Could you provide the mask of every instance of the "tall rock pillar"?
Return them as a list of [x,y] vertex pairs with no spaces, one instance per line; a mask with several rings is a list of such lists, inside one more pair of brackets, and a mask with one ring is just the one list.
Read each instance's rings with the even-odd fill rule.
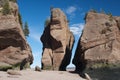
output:
[[41,37],[41,40],[43,44],[43,49],[42,64],[42,68],[44,69],[59,70],[66,70],[66,66],[70,63],[71,55],[73,53],[71,53],[74,41],[74,37],[72,33],[70,31],[68,27],[68,23],[65,15],[59,8],[55,8],[51,10],[51,16],[49,24],[46,26],[43,34]]

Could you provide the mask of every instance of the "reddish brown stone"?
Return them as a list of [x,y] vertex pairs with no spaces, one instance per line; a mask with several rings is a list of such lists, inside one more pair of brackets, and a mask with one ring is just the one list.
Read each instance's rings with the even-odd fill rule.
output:
[[116,17],[117,18],[114,18],[110,15],[108,15],[100,13],[89,12],[86,17],[86,23],[82,34],[78,43],[78,44],[75,55],[73,60],[73,64],[75,64],[77,72],[78,71],[82,71],[86,68],[84,67],[91,67],[97,64],[119,64],[120,58],[120,31],[119,26],[120,18]]
[[51,17],[50,21],[51,20],[48,26],[46,27],[45,28],[43,35],[41,36],[41,40],[43,44],[43,49],[42,64],[42,68],[45,69],[61,70],[66,70],[66,66],[70,63],[71,55],[72,47],[74,42],[74,38],[72,33],[70,31],[68,27],[68,23],[65,15],[60,9],[56,8],[54,9],[52,9],[51,13]]
[[[3,65],[4,64],[7,64],[11,66],[14,66],[14,68],[16,67],[20,67],[20,69],[23,69],[26,64],[32,64],[33,58],[32,53],[30,47],[27,42],[22,29],[19,23],[18,17],[18,12],[17,14],[17,15],[12,14],[4,15],[0,14],[0,63],[2,63],[0,66],[2,65],[2,66],[7,67]],[[10,2],[10,7],[13,8],[12,6],[17,6],[17,4],[15,3]],[[13,7],[15,8],[11,10],[14,10],[12,11],[17,10],[17,13],[18,11],[18,7]],[[0,70],[2,70],[1,68]]]

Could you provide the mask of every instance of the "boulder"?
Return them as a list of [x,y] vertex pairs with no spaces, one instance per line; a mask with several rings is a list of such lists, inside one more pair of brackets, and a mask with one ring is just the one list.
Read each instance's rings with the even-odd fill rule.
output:
[[108,15],[101,13],[88,12],[86,16],[86,23],[84,29],[80,38],[78,44],[73,61],[73,65],[74,63],[76,67],[76,71],[83,71],[86,67],[89,68],[93,68],[110,67],[112,65],[119,65],[120,63],[120,34],[120,30],[118,25],[120,24],[120,18],[118,17],[113,17],[112,15]]
[[36,66],[35,69],[35,71],[39,71],[40,73],[41,69],[39,66]]
[[20,71],[16,70],[7,70],[7,73],[10,75],[21,75]]
[[42,69],[58,70],[66,70],[66,66],[70,63],[71,55],[73,53],[71,53],[74,41],[74,37],[72,33],[70,31],[68,27],[68,23],[65,15],[59,8],[53,8],[51,11],[51,18],[49,24],[45,27],[42,37],[41,35],[41,40],[43,44],[43,48],[42,63]]

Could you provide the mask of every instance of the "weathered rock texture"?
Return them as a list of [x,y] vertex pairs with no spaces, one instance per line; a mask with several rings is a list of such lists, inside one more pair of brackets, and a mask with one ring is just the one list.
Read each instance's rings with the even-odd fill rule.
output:
[[[12,14],[10,15],[0,15],[0,70],[7,70],[9,68],[14,68],[19,67],[17,68],[22,69],[28,65],[30,65],[32,63],[33,59],[32,53],[30,48],[26,41],[23,31],[16,17],[18,16],[15,16],[19,14],[14,15]],[[13,7],[14,5],[15,4],[16,7],[16,3],[11,3]],[[18,8],[17,11],[18,13]]]
[[78,43],[78,44],[75,55],[73,60],[73,64],[75,64],[77,72],[78,71],[82,71],[86,68],[85,67],[102,67],[102,66],[106,67],[108,65],[113,64],[115,65],[120,63],[120,17],[112,17],[112,15],[108,15],[100,13],[89,12],[86,17],[86,23],[82,34]]
[[51,12],[51,18],[48,26],[46,27],[45,28],[43,35],[41,36],[41,40],[43,44],[43,49],[42,64],[42,69],[60,70],[66,70],[66,66],[70,63],[71,55],[71,53],[74,41],[74,37],[72,33],[70,31],[68,27],[68,23],[65,15],[60,9],[56,8],[54,9],[52,9]]

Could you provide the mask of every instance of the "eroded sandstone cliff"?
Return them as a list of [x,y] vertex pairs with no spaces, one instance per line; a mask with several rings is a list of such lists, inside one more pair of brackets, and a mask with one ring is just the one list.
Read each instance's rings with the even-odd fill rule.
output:
[[51,10],[51,18],[49,23],[48,26],[46,26],[42,36],[41,35],[41,40],[43,44],[43,48],[42,63],[42,67],[43,69],[58,70],[66,70],[66,66],[70,63],[71,55],[73,53],[71,53],[74,42],[74,38],[73,34],[70,31],[68,27],[68,23],[65,15],[60,9],[56,8],[55,8]]
[[82,34],[78,43],[78,44],[75,55],[73,61],[73,65],[74,63],[76,67],[76,71],[83,71],[86,67],[90,68],[105,67],[110,67],[112,63],[112,65],[119,65],[120,63],[120,17],[113,17],[111,14],[107,15],[102,13],[88,12],[88,14],[86,16],[86,23]]
[[[25,37],[21,26],[18,19],[18,7],[16,3],[15,2],[11,2],[10,0],[9,4],[11,9],[12,9],[11,14],[3,15],[4,14],[0,13],[0,70],[7,70],[9,68],[14,68],[23,69],[25,67],[30,66],[28,65],[32,64],[33,59],[32,52],[29,45],[28,44]],[[1,8],[2,10],[2,7]]]

